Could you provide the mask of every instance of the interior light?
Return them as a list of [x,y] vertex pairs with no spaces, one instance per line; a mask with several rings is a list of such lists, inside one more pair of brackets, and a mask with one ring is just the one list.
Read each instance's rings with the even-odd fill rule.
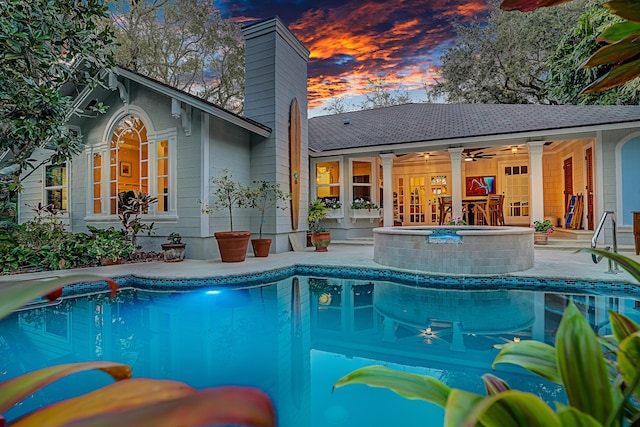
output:
[[471,157],[466,157],[465,156],[464,161],[469,162],[469,161],[473,161],[473,158]]
[[514,154],[516,154],[518,150],[516,146],[512,146],[514,147],[511,147],[511,152]]
[[520,338],[518,337],[514,337],[513,340],[513,342],[518,343],[516,342],[520,342]]
[[427,335],[428,334],[431,334],[432,332],[432,331],[431,327],[427,327],[425,331]]
[[427,153],[424,155],[425,161],[428,161],[430,157],[431,156]]

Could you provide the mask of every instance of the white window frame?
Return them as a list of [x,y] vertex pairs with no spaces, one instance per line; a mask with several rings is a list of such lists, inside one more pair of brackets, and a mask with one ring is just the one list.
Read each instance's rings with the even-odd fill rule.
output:
[[[310,202],[318,198],[318,188],[324,187],[339,186],[340,190],[339,192],[340,202],[343,206],[347,206],[351,203],[344,198],[345,190],[345,175],[343,158],[340,156],[331,156],[333,157],[313,158],[311,161],[311,169],[312,177],[310,180],[312,184],[311,189],[312,200]],[[327,185],[317,185],[316,181],[317,163],[338,162],[339,172],[340,179],[338,183]]]
[[376,157],[361,157],[357,158],[349,158],[348,183],[349,193],[350,197],[347,203],[349,207],[354,200],[353,164],[355,162],[367,162],[371,164],[371,179],[369,183],[363,185],[358,183],[356,186],[361,187],[369,186],[371,188],[370,192],[371,196],[371,202],[379,206],[378,194],[379,190],[378,167],[378,163]]
[[[67,159],[63,164],[59,165],[55,165],[49,162],[43,168],[42,185],[43,183],[43,193],[42,195],[43,205],[48,205],[47,192],[49,190],[66,189],[66,201],[67,209],[60,209],[61,216],[68,215],[69,210],[70,196],[69,192],[70,190],[69,181],[70,177],[69,170],[70,163]],[[47,169],[51,167],[58,167],[64,165],[65,171],[65,185],[47,186]]]
[[[177,217],[177,144],[178,128],[174,127],[158,131],[154,130],[152,121],[145,111],[135,106],[129,105],[126,109],[122,108],[112,116],[100,143],[88,147],[85,151],[87,158],[87,182],[86,211],[85,221],[92,222],[117,221],[119,216],[110,213],[110,166],[109,162],[111,138],[114,128],[125,116],[136,115],[143,121],[147,130],[148,150],[148,192],[154,197],[158,195],[157,174],[157,145],[159,141],[167,140],[169,153],[168,166],[168,196],[166,212],[158,212],[156,204],[151,205],[148,213],[144,214],[144,219],[152,221],[175,221]],[[98,154],[102,155],[101,180],[101,214],[94,214],[93,209],[94,198],[93,191],[93,154]]]

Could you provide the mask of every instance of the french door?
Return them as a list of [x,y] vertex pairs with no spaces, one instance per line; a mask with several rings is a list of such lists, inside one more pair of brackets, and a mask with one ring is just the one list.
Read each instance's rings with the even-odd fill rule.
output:
[[528,171],[528,165],[517,162],[513,163],[501,163],[502,175],[501,179],[504,196],[504,208],[505,222],[513,225],[530,223],[529,212],[529,204],[530,200],[529,187],[529,183],[530,177]]
[[403,225],[421,225],[438,224],[438,208],[440,197],[448,194],[448,175],[444,173],[430,173],[426,175],[414,175],[398,177],[396,181],[396,187],[394,191],[394,206],[395,220],[400,222]]

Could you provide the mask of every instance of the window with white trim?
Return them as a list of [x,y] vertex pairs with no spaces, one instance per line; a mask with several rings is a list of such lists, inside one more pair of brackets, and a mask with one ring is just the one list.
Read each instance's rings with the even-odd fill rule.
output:
[[118,211],[118,202],[127,192],[145,193],[158,198],[158,203],[151,206],[147,214],[156,214],[175,213],[175,189],[172,190],[175,165],[176,139],[175,130],[155,134],[155,138],[148,135],[148,128],[143,119],[135,114],[128,114],[115,125],[106,146],[94,147],[89,157],[92,183],[92,204],[90,213],[94,215],[116,215]]
[[340,164],[340,160],[335,160],[331,161],[318,161],[315,166],[316,197],[323,200],[328,204],[338,202],[340,202],[341,187]]
[[361,201],[375,203],[375,197],[373,183],[374,183],[373,166],[373,161],[353,160],[351,164],[352,168],[352,201],[361,200]]
[[67,169],[66,162],[58,165],[49,165],[45,167],[44,191],[45,193],[45,205],[50,205],[54,208],[60,211],[67,211],[68,189],[68,184]]

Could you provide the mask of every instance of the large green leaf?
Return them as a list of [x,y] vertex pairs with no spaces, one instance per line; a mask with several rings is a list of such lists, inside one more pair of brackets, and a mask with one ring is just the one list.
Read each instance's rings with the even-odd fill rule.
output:
[[334,389],[349,384],[364,384],[374,387],[380,387],[389,389],[406,398],[411,399],[419,399],[434,403],[440,406],[445,407],[451,388],[434,378],[433,377],[397,371],[381,366],[371,366],[356,370],[338,380],[334,385]]
[[79,274],[61,277],[50,278],[42,280],[31,280],[7,282],[0,282],[0,318],[2,318],[31,301],[37,298],[59,289],[66,285],[81,282],[93,282],[104,281],[110,286],[113,297],[118,286],[114,280],[94,275],[83,275]]
[[[578,251],[586,252],[601,256],[605,258],[610,259],[615,262],[623,268],[628,272],[634,277],[636,281],[640,282],[640,264],[634,260],[628,257],[602,249],[592,248],[583,248]],[[636,66],[640,65],[640,64],[636,64]]]
[[631,21],[640,22],[640,1],[636,0],[615,0],[605,3],[604,6],[606,7],[613,13],[619,16],[624,19]]
[[31,372],[21,376],[13,378],[4,382],[0,383],[0,414],[9,409],[14,405],[43,387],[61,378],[77,372],[92,370],[100,370],[110,375],[117,381],[131,377],[131,369],[129,366],[119,363],[104,361],[93,362],[66,364],[59,365]]
[[559,326],[556,340],[557,358],[558,366],[568,398],[570,404],[580,411],[590,415],[599,422],[604,424],[610,414],[614,409],[610,380],[603,353],[596,336],[589,324],[580,313],[571,300],[565,311]]
[[558,417],[563,427],[602,427],[602,424],[589,415],[579,411],[575,408],[557,403],[557,411]]
[[612,25],[605,30],[603,32],[597,39],[596,41],[601,42],[614,43],[633,35],[640,35],[640,23],[625,21]]
[[473,426],[479,424],[495,427],[521,426],[534,427],[549,427],[560,426],[559,420],[555,413],[539,398],[533,394],[510,390],[493,396],[485,397],[457,389],[452,389],[446,409],[445,422],[445,427],[462,427]]
[[553,6],[570,1],[572,0],[505,0],[501,3],[500,8],[507,11],[512,11],[516,10],[520,11],[525,12],[531,11],[541,7],[549,7]]
[[609,318],[613,334],[618,342],[619,343],[629,336],[639,331],[640,331],[640,328],[637,324],[627,317],[619,313],[609,310]]
[[116,426],[143,426],[166,427],[180,425],[188,426],[233,425],[249,425],[263,427],[276,426],[274,409],[268,396],[260,390],[243,387],[223,387],[198,391],[180,382],[164,380],[140,379],[130,379],[113,384],[79,397],[51,405],[17,421],[12,427],[26,427],[46,425],[50,427],[67,426],[85,427]]
[[504,346],[494,360],[492,367],[495,368],[496,364],[501,363],[511,363],[522,367],[551,381],[562,385],[562,379],[558,370],[556,352],[555,348],[545,343],[529,340],[515,343],[510,343]]
[[629,387],[635,386],[633,392],[636,396],[640,396],[640,332],[636,332],[620,342],[619,351],[617,355],[618,363],[618,368],[624,380],[625,384]]
[[599,49],[579,67],[586,68],[608,64],[622,64],[639,56],[640,54],[640,43],[638,39],[640,35],[634,34],[624,39],[612,44],[604,46]]

